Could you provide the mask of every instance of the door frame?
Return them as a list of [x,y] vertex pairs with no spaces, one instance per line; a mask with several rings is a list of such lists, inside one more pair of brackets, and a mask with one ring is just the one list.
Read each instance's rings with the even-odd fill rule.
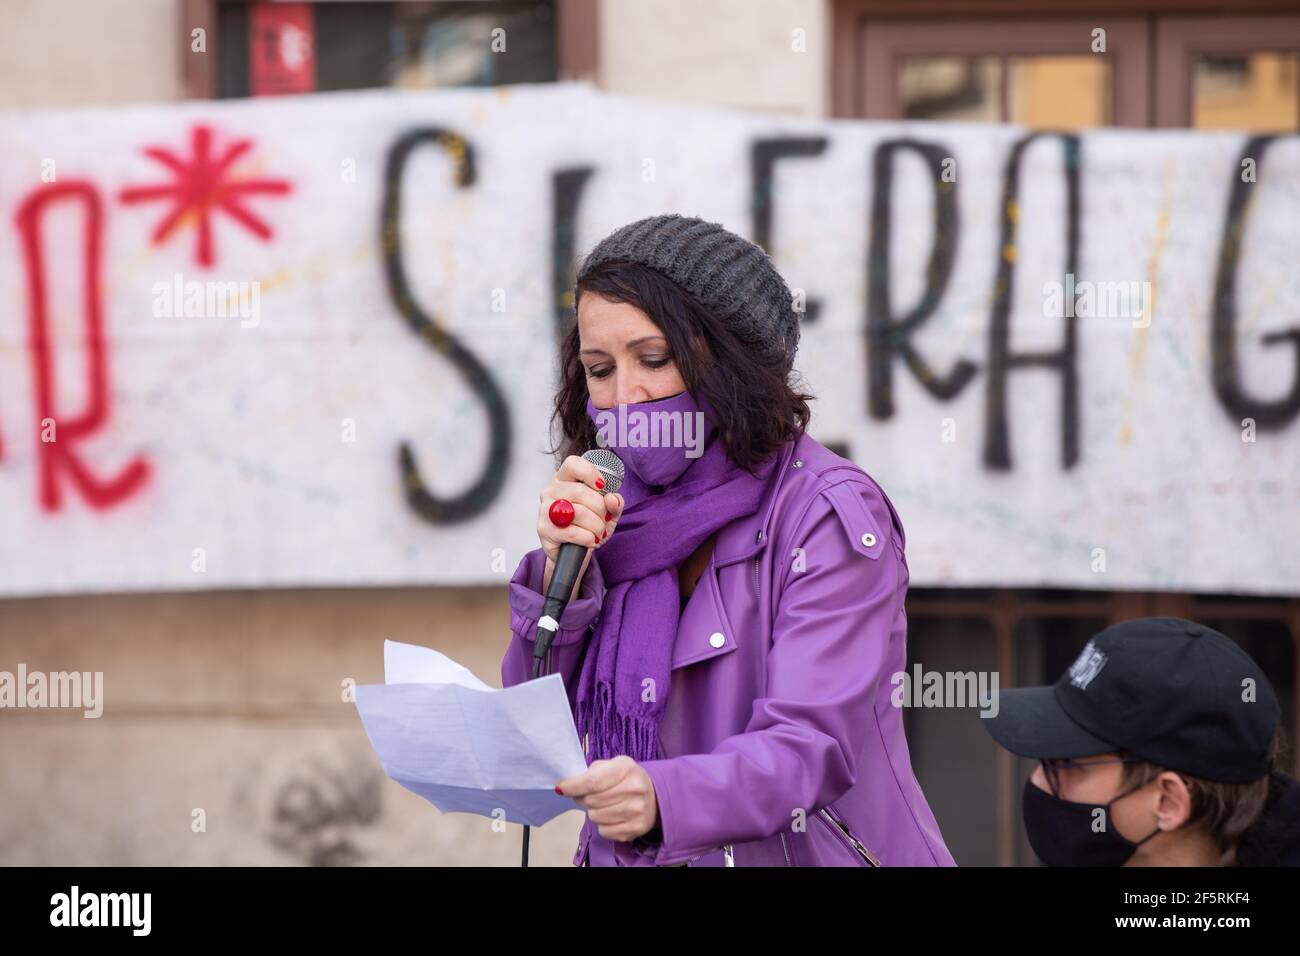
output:
[[[1300,52],[1300,17],[1233,17],[1231,30],[1224,30],[1224,18],[1208,17],[1161,17],[1156,23],[1154,62],[1154,74],[1162,79],[1155,86],[1154,126],[1163,127],[1189,127],[1192,120],[1192,70],[1196,57],[1203,54],[1239,54],[1261,52]],[[1296,126],[1300,129],[1300,115]]]

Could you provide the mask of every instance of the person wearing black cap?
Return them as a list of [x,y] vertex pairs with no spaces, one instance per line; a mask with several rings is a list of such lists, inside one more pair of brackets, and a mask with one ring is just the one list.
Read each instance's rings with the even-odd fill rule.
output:
[[1096,634],[1056,685],[1002,690],[997,714],[983,721],[993,738],[1010,752],[1040,761],[1023,789],[1023,820],[1032,849],[1045,864],[1057,866],[1178,865],[1300,865],[1300,783],[1276,769],[1281,746],[1280,709],[1269,681],[1254,661],[1229,638],[1205,626],[1179,618],[1159,617],[1123,621]]

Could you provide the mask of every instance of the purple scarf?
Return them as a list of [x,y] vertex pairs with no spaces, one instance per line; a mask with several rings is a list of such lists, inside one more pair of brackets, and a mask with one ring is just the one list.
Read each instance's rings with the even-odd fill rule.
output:
[[[589,743],[588,762],[626,754],[639,762],[658,758],[658,728],[668,700],[672,657],[681,611],[678,566],[717,530],[758,510],[775,469],[776,455],[761,466],[759,476],[752,475],[729,460],[710,417],[709,437],[703,449],[660,494],[652,494],[630,464],[621,490],[626,506],[613,534],[595,553],[606,587],[597,629],[589,643],[578,680],[575,718],[580,737]],[[675,456],[678,467],[686,456],[685,448],[641,448],[624,457],[641,461],[647,474],[652,470],[650,458],[674,472],[670,457]],[[641,403],[627,408],[698,407],[686,391],[664,403]],[[624,451],[611,441],[609,446],[622,455]],[[598,411],[589,402],[589,413]]]

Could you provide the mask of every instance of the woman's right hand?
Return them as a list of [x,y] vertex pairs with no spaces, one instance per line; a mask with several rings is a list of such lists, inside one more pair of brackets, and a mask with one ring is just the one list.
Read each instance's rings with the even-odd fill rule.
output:
[[[570,599],[577,594],[592,553],[612,534],[624,506],[623,497],[616,493],[605,493],[602,489],[604,479],[596,465],[580,456],[572,455],[565,459],[539,495],[538,537],[546,556],[546,567],[541,591],[546,592],[561,544],[576,543],[588,549]],[[565,527],[557,527],[548,515],[551,504],[559,498],[567,499],[574,508],[574,520]]]

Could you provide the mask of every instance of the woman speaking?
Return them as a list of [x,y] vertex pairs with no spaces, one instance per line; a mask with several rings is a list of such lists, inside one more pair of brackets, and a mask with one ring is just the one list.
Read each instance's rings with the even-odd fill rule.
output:
[[[762,249],[713,222],[665,214],[631,223],[602,240],[581,264],[575,288],[576,323],[562,344],[556,410],[559,468],[539,495],[538,548],[525,555],[509,587],[511,640],[501,667],[505,687],[530,679],[536,625],[559,548],[573,542],[589,549],[549,653],[549,671],[563,676],[589,768],[556,784],[587,813],[574,865],[837,866],[954,865],[911,767],[901,712],[891,701],[891,675],[906,669],[904,528],[883,492],[865,472],[806,435],[811,397],[790,387],[799,332],[793,295]],[[619,455],[627,471],[619,493],[606,493],[600,471],[581,454],[602,444]]]

